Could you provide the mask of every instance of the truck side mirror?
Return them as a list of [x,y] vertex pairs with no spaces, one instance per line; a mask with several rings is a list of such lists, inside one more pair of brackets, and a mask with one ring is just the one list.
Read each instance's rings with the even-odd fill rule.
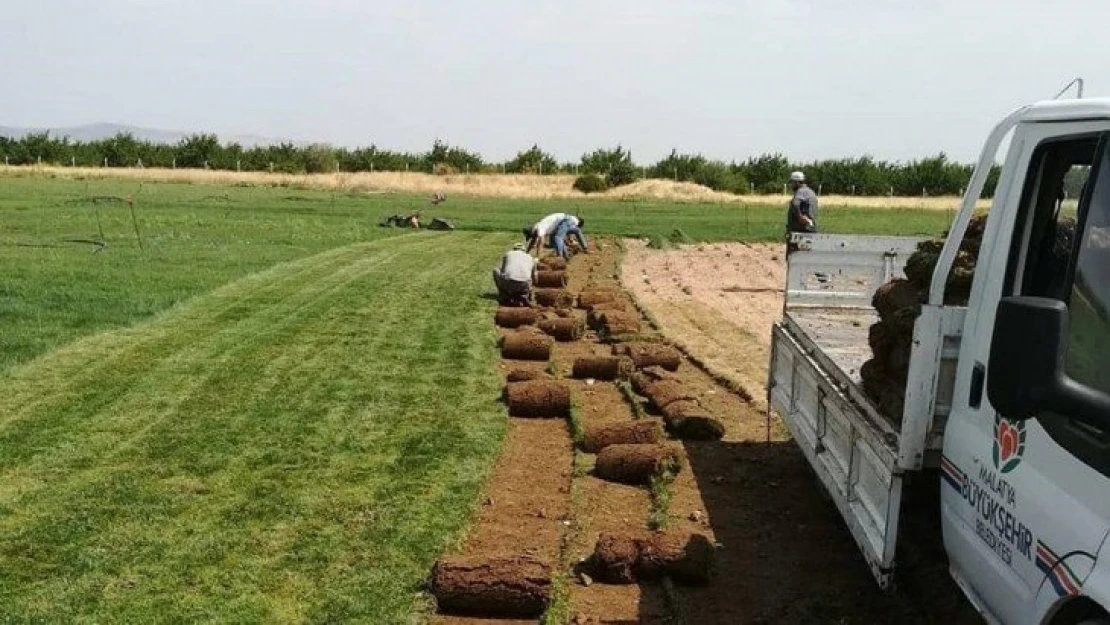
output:
[[988,396],[993,407],[1005,417],[1018,420],[1027,419],[1048,411],[1102,428],[1110,428],[1110,396],[1082,385],[1069,378],[1064,372],[1069,328],[1068,308],[1064,302],[1051,298],[1018,296],[1002,298],[997,309],[991,347],[987,388]]

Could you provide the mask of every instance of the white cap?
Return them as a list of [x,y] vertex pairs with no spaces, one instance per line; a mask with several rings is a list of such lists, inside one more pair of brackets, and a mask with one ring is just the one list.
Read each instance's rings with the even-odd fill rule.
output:
[[803,172],[799,171],[795,171],[790,174],[790,182],[805,182],[805,176]]

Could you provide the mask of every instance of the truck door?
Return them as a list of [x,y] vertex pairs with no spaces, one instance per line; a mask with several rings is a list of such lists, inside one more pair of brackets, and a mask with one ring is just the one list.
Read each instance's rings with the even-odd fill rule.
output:
[[1012,178],[994,204],[979,257],[961,352],[953,412],[947,427],[942,462],[942,512],[945,543],[956,579],[992,616],[1008,623],[1039,622],[1046,608],[1035,600],[1045,587],[1060,599],[1080,593],[1110,521],[1110,433],[1076,422],[1067,415],[1044,413],[1023,421],[1010,419],[993,409],[984,391],[996,310],[1001,296],[1029,295],[1065,301],[1072,321],[1066,367],[1070,377],[1081,383],[1110,393],[1110,159],[1105,122],[1025,123],[1016,132],[1007,169]]

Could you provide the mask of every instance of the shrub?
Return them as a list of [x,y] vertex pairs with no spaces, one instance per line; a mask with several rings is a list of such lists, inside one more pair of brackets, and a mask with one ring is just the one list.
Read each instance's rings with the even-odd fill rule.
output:
[[608,189],[608,185],[605,180],[596,174],[591,173],[579,176],[573,183],[573,188],[586,194],[604,191]]

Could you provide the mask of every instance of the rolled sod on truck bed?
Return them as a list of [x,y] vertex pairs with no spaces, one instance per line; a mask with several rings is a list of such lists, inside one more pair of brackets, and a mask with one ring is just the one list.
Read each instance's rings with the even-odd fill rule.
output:
[[627,484],[648,484],[654,476],[677,473],[681,470],[682,463],[680,451],[674,447],[663,444],[615,444],[604,447],[597,455],[594,471],[597,477],[610,481]]
[[539,266],[544,269],[550,271],[563,271],[567,269],[567,263],[566,259],[556,256],[550,256],[542,258],[538,262]]
[[565,271],[537,271],[534,280],[534,285],[538,287],[553,288],[562,288],[566,286],[568,281],[567,276]]
[[613,355],[622,355],[630,357],[637,368],[644,368],[657,366],[669,371],[676,371],[681,364],[682,354],[675,348],[665,344],[643,342],[617,345],[613,347]]
[[638,334],[641,330],[641,324],[639,315],[632,312],[627,312],[607,311],[601,317],[600,324],[602,333],[609,337],[623,335]]
[[541,306],[555,308],[564,308],[572,306],[574,301],[573,295],[569,292],[561,288],[538,288],[534,290],[534,296],[536,303]]
[[549,565],[530,555],[494,557],[443,557],[433,567],[430,586],[441,612],[481,616],[530,618],[539,616],[549,605],[552,593],[551,575],[552,571]]
[[649,419],[640,420],[588,427],[584,432],[579,446],[584,452],[596,454],[608,446],[616,444],[656,444],[663,438],[662,428],[657,421]]
[[547,335],[532,331],[534,332],[519,332],[508,334],[502,339],[501,352],[503,358],[514,360],[536,360],[540,361],[549,360],[553,343],[553,339]]
[[[904,270],[907,278],[892,281],[879,287],[873,296],[872,304],[881,319],[869,329],[869,342],[874,357],[861,365],[860,374],[863,389],[882,413],[894,422],[900,421],[902,417],[915,322],[927,297],[930,284],[944,241],[939,239],[920,242],[915,252],[908,258]],[[986,220],[986,216],[976,216],[971,220],[947,280],[944,301],[945,305],[967,305]],[[1066,221],[1060,231],[1057,243],[1062,253],[1067,253],[1074,230],[1074,222],[1069,229]]]
[[578,307],[584,309],[588,309],[592,306],[605,302],[611,302],[619,300],[619,294],[615,289],[607,288],[600,288],[596,289],[586,289],[580,292],[578,296]]
[[570,390],[566,383],[554,380],[541,380],[543,379],[508,383],[505,389],[505,396],[509,414],[516,417],[539,417],[554,418],[565,417],[569,415],[571,404],[571,395]]
[[576,319],[568,317],[544,320],[539,322],[538,326],[543,332],[559,341],[575,341],[581,336],[583,328],[581,323]]
[[539,312],[533,309],[522,307],[499,307],[495,314],[495,324],[500,327],[511,328],[535,324],[539,318]]
[[587,564],[599,581],[617,584],[626,584],[656,579],[667,576],[677,582],[688,584],[705,584],[710,580],[715,558],[715,547],[706,535],[695,533],[667,532],[653,533],[636,532],[632,533],[601,533]]
[[579,379],[591,379],[609,381],[627,378],[632,371],[632,361],[626,358],[605,356],[599,357],[580,357],[574,361],[572,369],[572,377]]

